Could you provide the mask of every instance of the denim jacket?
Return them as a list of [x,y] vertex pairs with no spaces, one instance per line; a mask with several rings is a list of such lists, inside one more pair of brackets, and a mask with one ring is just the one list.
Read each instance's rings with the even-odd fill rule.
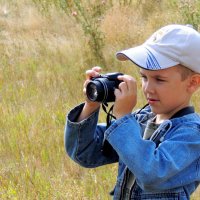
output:
[[[65,147],[68,154],[73,160],[83,167],[92,168],[107,164],[118,162],[118,176],[114,191],[114,200],[123,199],[124,186],[128,175],[132,172],[136,180],[132,188],[129,199],[142,200],[155,200],[159,199],[166,200],[189,200],[191,194],[198,186],[200,179],[200,116],[195,113],[188,114],[181,117],[176,117],[172,119],[164,121],[154,133],[148,141],[142,138],[148,120],[154,116],[149,107],[142,110],[139,114],[133,113],[114,121],[107,130],[105,124],[98,124],[98,111],[94,112],[90,117],[80,122],[75,122],[83,107],[83,103],[70,111],[67,117],[65,131]],[[114,150],[106,157],[102,152],[102,145],[105,139],[110,143]]]

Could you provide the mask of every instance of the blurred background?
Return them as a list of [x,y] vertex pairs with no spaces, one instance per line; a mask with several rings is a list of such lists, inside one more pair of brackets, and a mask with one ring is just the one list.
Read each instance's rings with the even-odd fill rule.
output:
[[[0,0],[0,135],[0,199],[27,200],[37,199],[76,200],[105,200],[110,199],[109,192],[113,189],[116,179],[117,165],[110,165],[95,169],[83,169],[70,160],[66,154],[64,148],[63,138],[66,114],[73,107],[84,100],[82,93],[82,87],[85,76],[85,70],[97,65],[102,67],[104,73],[118,71],[132,75],[139,79],[136,66],[129,62],[118,62],[114,56],[117,51],[141,44],[156,30],[162,26],[173,23],[192,24],[198,31],[200,27],[200,1],[194,0],[83,0]],[[199,92],[193,98],[192,103],[200,113]],[[145,102],[143,95],[139,92],[138,108],[142,106]],[[196,200],[200,199],[200,192],[197,190],[191,199]],[[104,121],[106,116],[102,113],[99,121]]]

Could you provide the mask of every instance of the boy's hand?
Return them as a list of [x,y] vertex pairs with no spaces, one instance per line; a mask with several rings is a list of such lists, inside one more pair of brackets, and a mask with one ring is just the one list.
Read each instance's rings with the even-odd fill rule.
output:
[[77,122],[79,122],[85,119],[91,115],[95,110],[99,108],[100,104],[99,102],[93,102],[88,99],[86,93],[86,87],[90,80],[94,77],[98,77],[100,74],[98,73],[102,70],[101,69],[100,67],[94,67],[90,70],[87,70],[86,73],[86,82],[85,80],[84,85],[83,92],[86,97],[85,105],[84,106],[82,111],[79,116],[77,120]]
[[113,113],[116,118],[118,119],[122,117],[127,114],[131,113],[137,102],[137,87],[136,82],[134,78],[128,75],[122,75],[124,76],[119,76],[118,79],[122,81],[119,85],[118,89],[115,89],[115,93],[116,99],[114,105]]

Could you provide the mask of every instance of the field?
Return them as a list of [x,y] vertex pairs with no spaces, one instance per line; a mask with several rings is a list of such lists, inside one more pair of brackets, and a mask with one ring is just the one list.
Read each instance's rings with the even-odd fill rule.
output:
[[[119,71],[133,75],[138,79],[136,68],[129,62],[121,63],[115,59],[115,53],[119,50],[142,43],[157,28],[170,23],[192,23],[198,30],[200,24],[199,19],[200,7],[198,1],[178,1],[174,0],[166,1],[141,0],[135,1],[122,0],[98,1],[66,1],[50,0],[46,1],[34,0],[0,0],[0,111],[1,115],[0,120],[0,199],[23,200],[43,199],[68,200],[103,200],[110,199],[109,193],[113,188],[117,171],[117,165],[112,165],[90,170],[81,168],[68,158],[64,149],[63,138],[66,114],[74,106],[84,100],[82,93],[82,85],[85,77],[84,72],[93,66],[98,65],[102,66],[104,72]],[[194,97],[192,101],[199,113],[199,91]],[[141,107],[145,101],[140,91],[137,107]],[[200,191],[198,189],[191,199],[199,200]],[[105,116],[102,112],[100,121],[105,121]]]

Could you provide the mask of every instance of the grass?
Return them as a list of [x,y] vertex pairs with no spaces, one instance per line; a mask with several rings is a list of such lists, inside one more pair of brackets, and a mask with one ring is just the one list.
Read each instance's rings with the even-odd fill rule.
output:
[[[88,38],[84,33],[81,26],[72,15],[67,15],[62,11],[52,7],[48,13],[41,14],[31,0],[1,0],[0,5],[0,52],[1,56],[0,63],[0,111],[1,115],[0,122],[0,199],[26,200],[39,199],[48,199],[105,200],[110,198],[108,193],[114,185],[118,166],[112,165],[90,170],[81,168],[68,158],[64,150],[63,137],[66,113],[75,105],[84,100],[82,93],[82,85],[84,78],[84,71],[94,65],[98,65],[90,54],[90,47],[88,43]],[[120,6],[112,0],[113,6],[106,10],[100,23],[100,30],[104,35],[105,45],[102,50],[105,58],[106,66],[103,66],[104,72],[111,71],[121,71],[125,73],[137,74],[131,63],[118,63],[114,56],[118,50],[140,43],[158,27],[165,24],[175,22],[181,22],[182,18],[173,9],[160,13],[158,4],[152,8],[152,2],[144,4],[139,4],[137,11],[134,4],[126,7],[126,1],[121,1]],[[199,95],[198,92],[193,101],[199,112],[198,101]],[[140,107],[144,102],[143,95],[139,94],[140,101],[137,106]],[[198,199],[200,193],[197,191],[192,198]],[[100,120],[104,121],[104,115]]]

